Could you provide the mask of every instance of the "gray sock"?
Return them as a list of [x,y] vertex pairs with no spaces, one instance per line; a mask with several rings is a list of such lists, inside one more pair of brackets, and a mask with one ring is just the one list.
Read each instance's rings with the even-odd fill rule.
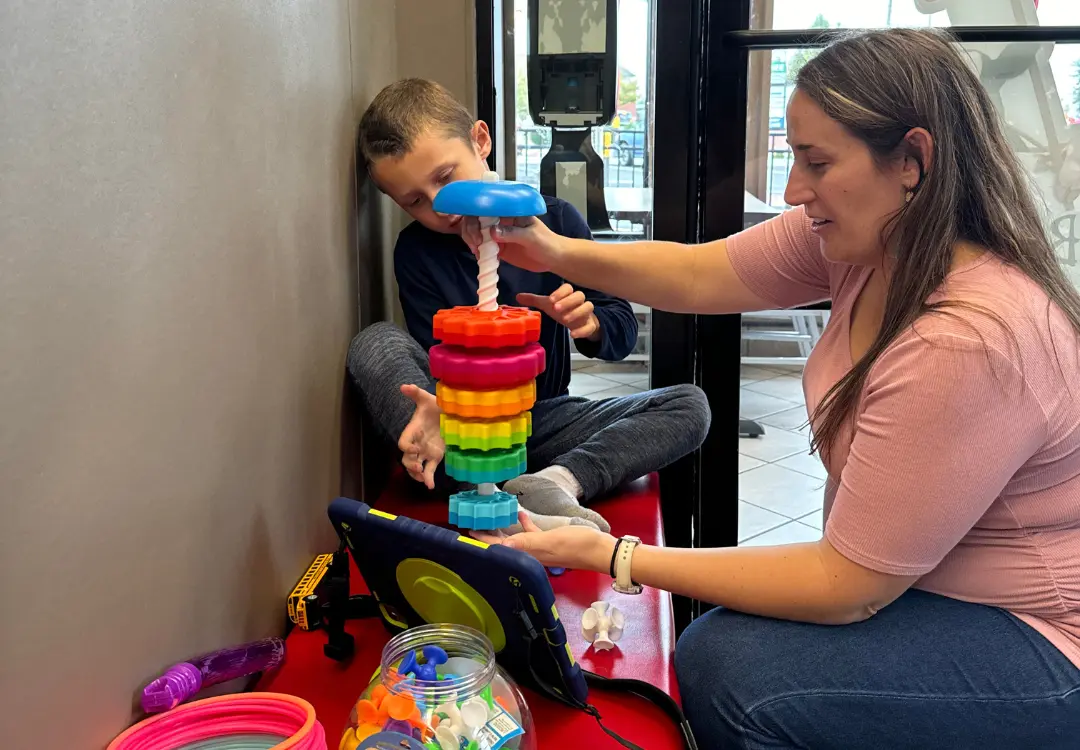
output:
[[503,491],[517,496],[521,507],[536,514],[547,516],[559,516],[581,518],[589,521],[602,531],[606,533],[610,531],[610,526],[602,516],[590,509],[581,506],[577,499],[570,495],[553,481],[538,475],[526,474],[506,482],[503,486]]
[[[522,508],[534,524],[542,530],[546,531],[567,526],[587,526],[596,529],[598,528],[596,524],[584,518],[579,517],[557,516],[549,516],[537,514],[527,509]],[[524,530],[519,523],[515,523],[503,531],[512,534],[520,533]]]

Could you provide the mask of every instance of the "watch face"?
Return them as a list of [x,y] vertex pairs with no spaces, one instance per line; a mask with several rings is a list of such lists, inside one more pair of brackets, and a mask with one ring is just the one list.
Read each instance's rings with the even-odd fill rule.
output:
[[623,537],[624,540],[632,542],[641,543],[641,539],[639,537],[627,535]]

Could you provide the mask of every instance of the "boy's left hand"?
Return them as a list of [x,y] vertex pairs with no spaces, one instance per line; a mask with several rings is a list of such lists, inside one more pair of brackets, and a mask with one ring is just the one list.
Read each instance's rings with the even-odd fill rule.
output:
[[435,396],[412,384],[401,385],[401,392],[413,401],[416,406],[413,416],[399,437],[398,447],[403,453],[402,462],[411,478],[424,484],[430,491],[435,488],[435,473],[445,454],[445,445],[440,432],[440,410]]
[[538,309],[568,329],[572,338],[577,339],[583,338],[595,342],[601,338],[601,329],[599,321],[594,312],[594,305],[586,299],[583,292],[575,291],[570,284],[565,283],[550,295],[544,296],[526,293],[518,294],[516,298],[519,304]]

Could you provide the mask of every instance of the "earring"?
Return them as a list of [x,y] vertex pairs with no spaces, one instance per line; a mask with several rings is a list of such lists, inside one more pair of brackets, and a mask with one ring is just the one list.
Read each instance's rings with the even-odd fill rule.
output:
[[905,204],[910,203],[913,198],[914,194],[914,190],[908,190],[905,195]]

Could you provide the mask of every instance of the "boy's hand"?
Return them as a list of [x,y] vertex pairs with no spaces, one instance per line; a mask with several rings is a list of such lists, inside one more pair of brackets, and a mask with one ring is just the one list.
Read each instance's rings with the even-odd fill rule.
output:
[[583,338],[595,342],[601,338],[601,329],[599,321],[594,312],[594,305],[586,299],[584,293],[574,290],[569,284],[565,283],[549,296],[544,296],[526,293],[518,294],[516,298],[519,304],[537,309],[544,313],[569,329],[571,337],[575,339]]
[[436,397],[415,385],[402,385],[401,392],[416,403],[416,409],[412,418],[399,437],[398,447],[403,453],[402,462],[411,478],[426,485],[429,490],[434,490],[434,475],[445,454],[445,446],[440,431],[440,410],[437,404]]

